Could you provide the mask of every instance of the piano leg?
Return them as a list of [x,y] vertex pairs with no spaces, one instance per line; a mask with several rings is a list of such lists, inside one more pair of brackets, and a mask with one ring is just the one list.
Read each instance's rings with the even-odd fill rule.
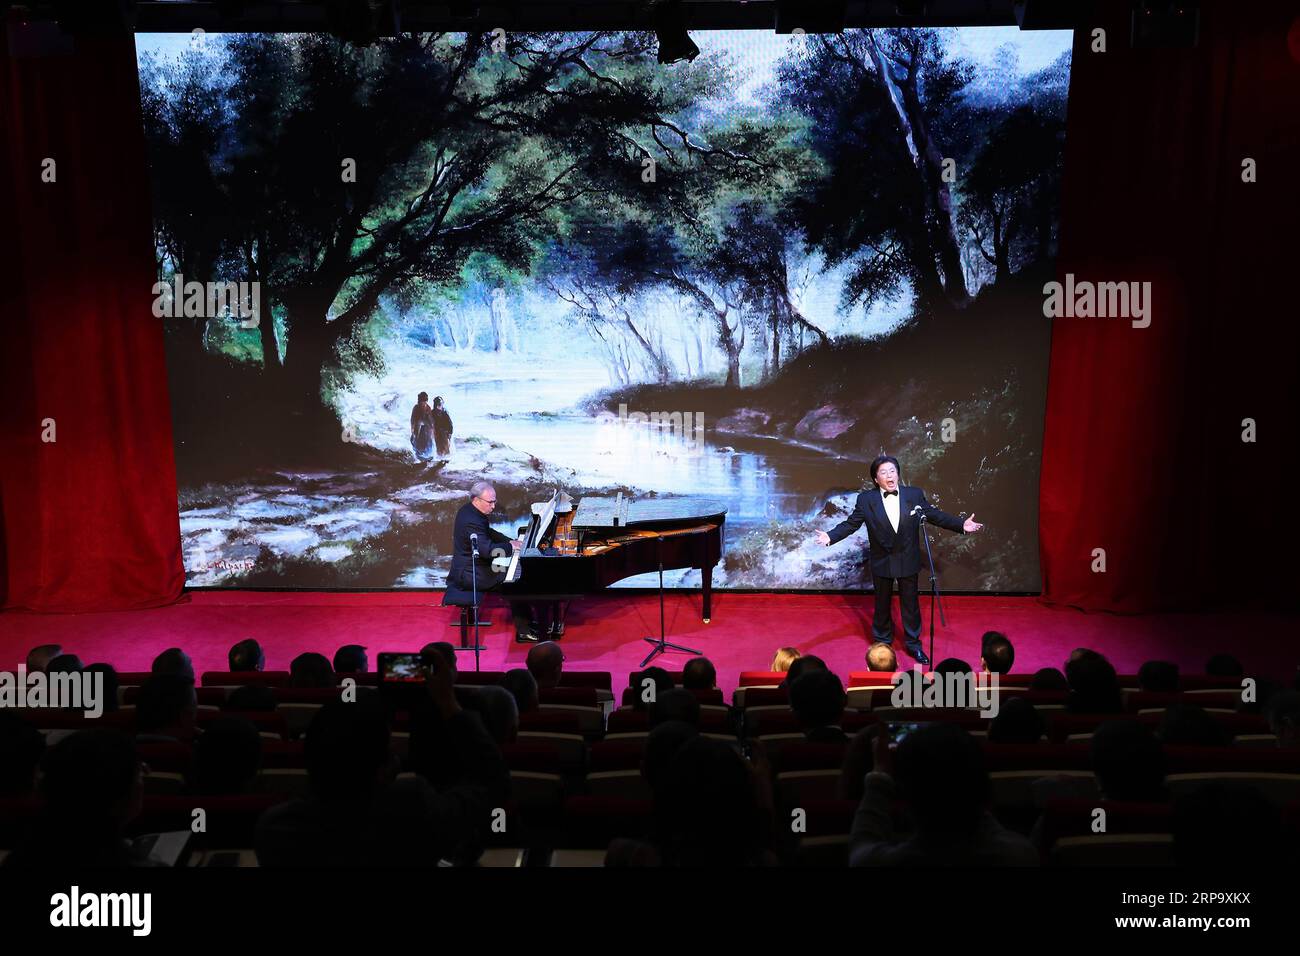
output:
[[711,616],[711,588],[712,566],[701,568],[702,576],[702,615],[704,623],[709,623]]

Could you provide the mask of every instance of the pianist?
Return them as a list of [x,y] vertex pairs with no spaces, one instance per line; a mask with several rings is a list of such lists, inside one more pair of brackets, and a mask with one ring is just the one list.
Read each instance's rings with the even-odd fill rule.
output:
[[[506,576],[504,570],[492,570],[492,560],[496,557],[507,557],[522,544],[489,527],[489,516],[494,512],[497,501],[496,491],[488,481],[478,481],[470,488],[470,500],[459,509],[454,523],[452,557],[449,584],[467,591],[472,590],[476,581],[479,594],[497,588]],[[527,602],[511,601],[517,642],[537,642],[541,637],[532,621],[532,610]]]

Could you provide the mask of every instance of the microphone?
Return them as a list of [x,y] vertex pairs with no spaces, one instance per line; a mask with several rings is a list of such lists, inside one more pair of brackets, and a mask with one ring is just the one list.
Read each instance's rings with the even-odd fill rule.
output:
[[477,534],[475,533],[471,533],[470,538],[471,543],[476,543],[477,539]]
[[916,505],[910,513],[910,516],[915,516],[923,510],[923,505]]

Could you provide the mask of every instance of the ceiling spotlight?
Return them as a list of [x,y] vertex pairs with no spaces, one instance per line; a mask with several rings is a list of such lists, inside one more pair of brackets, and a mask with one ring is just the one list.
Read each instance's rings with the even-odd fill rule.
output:
[[668,64],[684,60],[690,61],[699,55],[699,49],[690,37],[686,25],[685,12],[680,0],[663,0],[652,7],[654,29],[658,43],[658,63]]

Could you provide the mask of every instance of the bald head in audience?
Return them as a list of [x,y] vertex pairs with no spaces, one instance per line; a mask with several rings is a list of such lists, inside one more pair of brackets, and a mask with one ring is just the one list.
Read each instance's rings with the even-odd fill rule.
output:
[[897,661],[895,653],[890,645],[882,642],[877,642],[870,647],[866,655],[866,662],[869,670],[876,672],[892,672],[897,670]]
[[564,655],[559,645],[551,640],[534,645],[527,654],[526,666],[536,681],[539,689],[548,689],[558,686],[563,669]]
[[32,648],[28,653],[26,659],[26,668],[28,672],[44,672],[50,661],[62,654],[61,644],[44,644]]

